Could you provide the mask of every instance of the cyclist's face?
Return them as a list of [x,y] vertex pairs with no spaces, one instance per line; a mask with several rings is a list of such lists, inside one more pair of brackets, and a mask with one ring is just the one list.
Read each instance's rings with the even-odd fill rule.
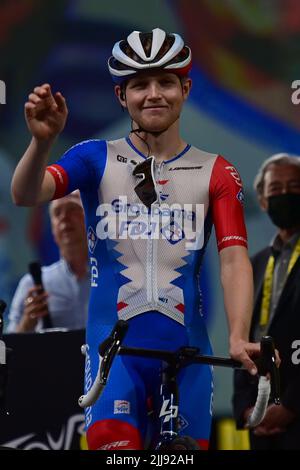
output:
[[178,76],[173,73],[165,72],[148,72],[146,73],[141,73],[128,81],[125,93],[124,99],[121,98],[121,92],[120,87],[116,87],[116,93],[122,105],[127,107],[129,113],[134,122],[144,129],[155,132],[168,128],[179,118],[184,101],[187,99],[191,86],[191,80],[186,78],[181,82]]

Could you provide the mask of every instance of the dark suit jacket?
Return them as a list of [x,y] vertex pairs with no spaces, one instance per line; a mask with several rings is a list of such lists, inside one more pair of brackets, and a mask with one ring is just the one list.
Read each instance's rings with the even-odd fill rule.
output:
[[[281,359],[280,374],[281,400],[282,404],[299,415],[299,423],[296,422],[291,425],[291,430],[298,426],[298,437],[299,441],[298,448],[300,448],[300,365],[293,364],[292,359],[292,354],[296,351],[292,347],[292,343],[296,340],[300,340],[300,258],[298,258],[287,280],[281,295],[272,321],[268,330],[268,334],[274,338],[276,347],[279,351]],[[238,429],[244,426],[243,415],[246,409],[254,405],[257,392],[257,378],[253,378],[248,372],[236,370],[234,374],[234,387],[233,404],[234,416],[236,420]],[[254,275],[254,308],[250,336],[250,340],[253,340],[255,328],[259,321],[262,296],[263,281],[267,262],[269,258],[271,251],[269,246],[255,255],[252,259],[252,263]]]

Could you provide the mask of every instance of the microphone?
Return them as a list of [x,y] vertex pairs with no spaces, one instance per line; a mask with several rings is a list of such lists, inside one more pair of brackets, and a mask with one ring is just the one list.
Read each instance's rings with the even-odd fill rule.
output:
[[[41,286],[41,293],[44,292],[44,288],[42,280],[42,275],[41,266],[40,262],[37,261],[29,263],[28,268],[29,272],[31,275],[35,286]],[[44,330],[45,329],[52,328],[53,326],[49,311],[48,311],[47,315],[42,317],[42,322]]]
[[3,318],[3,314],[7,306],[5,302],[1,299],[0,302],[0,366],[6,364],[6,347],[4,342],[2,338],[3,338],[3,323],[4,325]]

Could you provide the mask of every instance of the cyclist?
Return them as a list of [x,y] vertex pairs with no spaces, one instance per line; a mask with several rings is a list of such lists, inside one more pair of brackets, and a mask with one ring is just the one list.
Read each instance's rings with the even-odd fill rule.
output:
[[[129,112],[132,129],[128,136],[115,141],[89,140],[73,146],[54,164],[47,166],[50,151],[54,141],[63,129],[67,118],[67,105],[60,91],[53,94],[49,84],[38,85],[30,95],[25,107],[25,117],[33,139],[16,168],[12,182],[12,193],[15,204],[30,206],[61,197],[79,188],[85,209],[91,267],[91,293],[87,331],[87,350],[85,374],[85,391],[90,388],[98,368],[97,346],[108,335],[117,318],[128,320],[131,324],[124,344],[131,346],[174,350],[183,345],[199,346],[205,355],[212,352],[201,313],[197,277],[213,224],[215,228],[221,266],[221,278],[229,327],[229,345],[231,357],[241,361],[252,375],[257,372],[253,359],[259,352],[259,345],[247,342],[252,305],[252,273],[247,251],[247,240],[243,216],[241,179],[235,168],[221,156],[204,152],[186,143],[179,133],[179,120],[183,104],[189,96],[191,81],[188,74],[191,67],[191,52],[178,34],[169,34],[157,27],[149,33],[134,31],[125,39],[115,44],[107,65],[113,79],[118,102]],[[86,411],[87,440],[90,449],[142,449],[147,427],[147,399],[155,394],[159,378],[159,361],[118,356],[113,364],[109,382],[100,400]],[[203,449],[208,447],[211,422],[212,372],[210,366],[188,366],[179,375],[181,431],[198,440]],[[138,238],[136,229],[142,227],[146,217],[153,216],[155,208],[160,217],[164,208],[169,216],[167,226],[161,217],[155,237],[152,229]],[[204,207],[203,230],[198,230],[194,240],[182,224],[191,221],[194,228],[198,215],[196,207]],[[110,223],[118,219],[118,236],[114,235]],[[181,226],[173,208],[175,203],[183,220]],[[149,162],[148,173],[143,175],[141,163]],[[165,406],[165,416],[173,412]],[[201,231],[203,238],[199,243]]]

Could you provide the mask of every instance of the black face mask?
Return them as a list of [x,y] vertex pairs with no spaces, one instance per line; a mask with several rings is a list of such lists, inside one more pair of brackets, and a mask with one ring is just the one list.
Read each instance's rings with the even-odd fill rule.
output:
[[283,194],[271,196],[268,199],[268,209],[267,211],[273,223],[278,227],[282,229],[287,229],[295,227],[300,224],[300,194],[292,193],[286,193],[288,194]]

